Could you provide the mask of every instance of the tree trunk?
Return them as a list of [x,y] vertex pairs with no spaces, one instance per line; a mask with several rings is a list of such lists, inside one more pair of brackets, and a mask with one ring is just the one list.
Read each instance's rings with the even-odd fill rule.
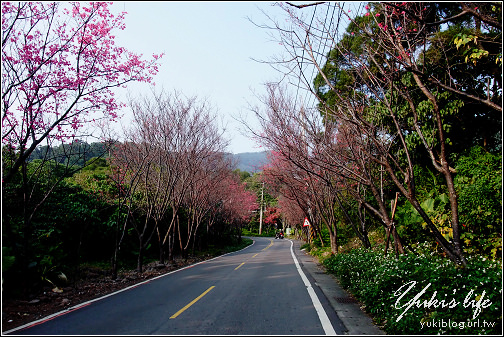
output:
[[337,232],[337,227],[334,223],[332,226],[333,228],[334,229],[329,231],[330,239],[331,252],[334,254],[337,254],[338,252]]
[[171,232],[168,236],[168,260],[169,262],[173,262],[174,260],[173,252],[174,246],[174,242],[173,235]]
[[114,250],[114,253],[112,259],[111,268],[112,266],[112,273],[111,278],[112,280],[116,280],[117,279],[117,275],[118,269],[117,262],[118,248],[117,243]]
[[160,264],[165,264],[165,245],[161,242],[160,241],[159,248],[159,260]]
[[362,204],[362,203],[359,202],[358,210],[358,214],[360,222],[360,223],[362,238],[361,240],[367,250],[371,248],[371,244],[368,237],[368,233],[366,228],[365,215],[365,210]]
[[[448,254],[454,255],[455,259],[454,262],[467,266],[467,261],[463,255],[462,247],[460,239],[458,209],[457,194],[454,187],[453,179],[447,159],[448,156],[446,148],[446,142],[442,122],[440,110],[436,98],[423,83],[417,74],[413,73],[415,81],[420,89],[433,105],[433,112],[436,117],[436,121],[439,140],[440,151],[439,155],[440,167],[433,160],[433,164],[436,169],[444,175],[448,190],[451,210],[453,237],[453,244],[448,243],[447,245],[443,242],[443,244],[447,246],[451,246],[449,252],[443,247]],[[431,158],[433,159],[433,155],[431,153]]]
[[139,240],[139,250],[137,262],[137,271],[138,273],[142,273],[143,271],[143,253],[144,255],[143,241],[141,237]]

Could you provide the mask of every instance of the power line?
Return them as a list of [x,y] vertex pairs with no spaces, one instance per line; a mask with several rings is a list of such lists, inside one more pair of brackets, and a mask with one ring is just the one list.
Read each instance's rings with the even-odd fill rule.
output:
[[302,67],[306,45],[307,40],[316,12],[317,6],[315,6],[308,30],[307,29],[305,39],[303,45],[303,49],[301,59],[301,63],[299,67],[299,72],[300,70],[298,81],[297,89],[295,98],[295,102],[297,102],[298,98],[300,84],[303,71],[303,67]]
[[[322,32],[321,37],[321,41],[324,41],[323,46],[322,52],[321,54],[318,50],[317,53],[320,57],[320,61],[314,60],[320,65],[322,61],[325,56],[325,50],[327,46],[327,40],[330,40],[330,32],[332,28],[335,10],[337,5],[333,4],[333,10],[331,15],[331,19],[328,27],[325,33],[327,37],[325,39],[323,36],[323,29]],[[316,98],[314,94],[310,94],[308,98],[308,103],[311,103],[306,107],[311,107],[311,104],[313,104]],[[328,18],[330,8],[330,4],[328,4],[328,9],[327,7],[326,15],[324,21],[324,28],[325,26],[325,22],[327,22],[327,16]],[[313,81],[316,68],[315,66],[312,70],[311,78],[312,82],[314,82]],[[310,83],[311,87],[312,83]],[[315,89],[314,86],[313,89]],[[306,100],[305,103],[306,105]]]

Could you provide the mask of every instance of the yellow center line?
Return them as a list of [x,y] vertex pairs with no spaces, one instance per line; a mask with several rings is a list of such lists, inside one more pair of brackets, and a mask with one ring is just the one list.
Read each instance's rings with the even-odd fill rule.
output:
[[271,247],[273,245],[273,241],[271,240],[270,239],[270,244],[265,248],[261,250],[264,251]]
[[236,270],[242,266],[242,265],[246,263],[244,262],[242,263],[237,267],[233,270]]
[[212,286],[209,288],[204,292],[188,304],[176,313],[169,318],[171,319],[175,318],[178,316],[182,313],[204,296],[216,286]]
[[[273,241],[271,239],[270,241],[270,245],[263,249],[263,251],[267,249],[271,246],[273,245]],[[242,263],[237,267],[233,270],[236,270],[240,268],[244,263],[245,265],[245,262]],[[259,253],[256,253],[256,254],[252,256],[252,258],[256,257]]]
[[[216,286],[212,286],[209,288],[204,292],[188,304],[173,315],[169,318],[172,319],[173,319],[177,317],[195,303],[204,296]],[[271,240],[270,239],[270,244],[265,248],[261,251],[265,251],[266,250],[273,245],[273,241]],[[245,264],[245,262],[244,262],[239,265],[239,266],[235,268],[235,270],[239,269],[241,266]],[[257,256],[260,253],[256,253],[253,257]]]

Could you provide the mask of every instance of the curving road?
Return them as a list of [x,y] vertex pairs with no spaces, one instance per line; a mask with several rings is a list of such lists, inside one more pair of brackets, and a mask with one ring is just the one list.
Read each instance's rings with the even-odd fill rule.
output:
[[312,286],[311,277],[303,272],[289,239],[279,240],[267,238],[253,238],[254,244],[242,250],[181,269],[97,300],[83,304],[11,332],[11,334],[70,335],[135,335],[139,334],[186,335],[202,334],[207,335],[310,335],[343,334],[344,327],[318,288]]

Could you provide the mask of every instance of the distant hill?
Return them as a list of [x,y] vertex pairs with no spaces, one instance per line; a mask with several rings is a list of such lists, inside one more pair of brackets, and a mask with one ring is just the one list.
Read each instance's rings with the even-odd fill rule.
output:
[[[99,142],[89,144],[81,141],[76,141],[71,144],[63,144],[55,147],[41,146],[37,147],[34,152],[30,155],[29,160],[48,158],[55,158],[58,162],[63,163],[69,161],[73,164],[83,166],[86,161],[94,157],[98,157],[103,156],[105,149],[104,145]],[[267,156],[270,151],[264,151],[260,152],[248,152],[235,154],[227,153],[225,154],[231,157],[236,165],[236,167],[242,171],[246,171],[252,174],[262,171],[262,167],[269,162]]]
[[234,154],[232,156],[237,165],[236,169],[237,168],[242,171],[246,171],[251,174],[262,171],[262,167],[269,162],[267,156],[269,151],[263,151],[261,152],[250,152]]

